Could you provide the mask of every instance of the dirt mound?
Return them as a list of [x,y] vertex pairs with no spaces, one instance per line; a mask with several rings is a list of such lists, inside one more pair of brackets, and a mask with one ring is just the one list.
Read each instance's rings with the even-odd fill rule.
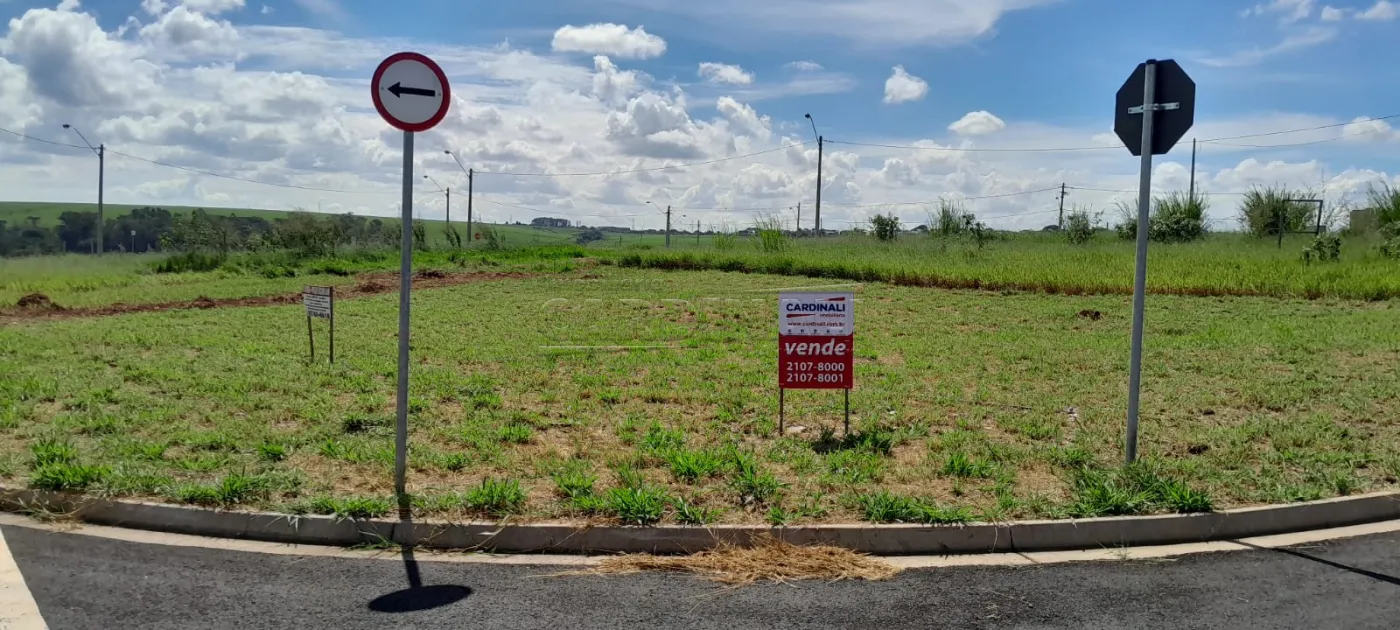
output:
[[354,290],[359,293],[373,294],[387,292],[392,288],[390,286],[374,279],[366,279],[361,281],[355,286]]
[[23,309],[63,310],[56,304],[46,295],[42,293],[32,293],[22,297],[17,301],[16,306]]
[[219,306],[219,303],[212,299],[206,296],[200,296],[189,303],[189,308],[206,309],[215,308]]
[[441,270],[435,269],[421,269],[414,273],[414,278],[421,279],[441,279],[447,277],[447,273]]
[[1102,319],[1103,313],[1097,310],[1086,310],[1079,311],[1078,316],[1081,318],[1089,319],[1095,321]]

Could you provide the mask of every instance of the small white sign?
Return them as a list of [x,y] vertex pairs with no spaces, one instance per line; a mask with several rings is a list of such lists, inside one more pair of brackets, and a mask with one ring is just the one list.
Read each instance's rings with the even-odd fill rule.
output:
[[383,61],[373,75],[371,88],[374,105],[383,118],[392,125],[402,130],[412,132],[426,131],[440,122],[446,114],[450,101],[450,87],[445,74],[437,64],[427,57],[417,53],[406,52],[393,55]]
[[804,335],[841,336],[854,334],[854,293],[781,293],[779,300],[779,331],[781,335]]
[[308,317],[331,318],[333,314],[333,288],[323,286],[306,286],[303,293],[303,301]]

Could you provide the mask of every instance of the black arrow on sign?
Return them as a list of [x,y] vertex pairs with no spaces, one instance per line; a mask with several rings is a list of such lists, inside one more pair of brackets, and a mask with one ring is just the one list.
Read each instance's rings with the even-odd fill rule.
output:
[[408,87],[403,87],[397,82],[389,87],[388,91],[397,97],[401,98],[405,94],[410,95],[436,97],[436,90]]

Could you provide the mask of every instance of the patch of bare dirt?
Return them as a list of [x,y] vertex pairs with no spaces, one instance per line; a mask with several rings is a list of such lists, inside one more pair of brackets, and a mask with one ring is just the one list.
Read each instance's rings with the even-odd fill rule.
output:
[[1085,309],[1087,310],[1082,310],[1077,314],[1081,318],[1088,319],[1094,321],[1100,321],[1103,317],[1103,313],[1097,310],[1093,310]]
[[[109,316],[133,313],[179,310],[267,306],[299,303],[302,295],[295,293],[251,297],[218,299],[202,296],[186,301],[140,304],[117,303],[103,306],[67,308],[58,305],[45,295],[36,293],[22,297],[15,307],[0,308],[0,325],[22,321],[42,319]],[[413,290],[426,289],[489,281],[524,278],[532,274],[516,272],[476,272],[450,273],[437,270],[423,270],[414,274]],[[358,275],[356,284],[336,286],[336,299],[352,299],[397,291],[400,274],[391,272],[377,272]]]

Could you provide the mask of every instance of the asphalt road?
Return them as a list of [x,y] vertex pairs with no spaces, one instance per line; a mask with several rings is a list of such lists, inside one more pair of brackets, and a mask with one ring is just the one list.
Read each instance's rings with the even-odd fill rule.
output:
[[1364,537],[1293,550],[1264,550],[1184,557],[1161,561],[1106,562],[1022,568],[951,568],[908,571],[888,583],[806,583],[726,589],[687,576],[661,575],[548,577],[558,568],[415,562],[422,587],[409,591],[408,567],[403,561],[289,556],[144,544],[5,526],[2,533],[51,630],[234,628],[402,628],[561,629],[686,628],[736,630],[755,628],[1181,628],[1400,628],[1400,533]]

